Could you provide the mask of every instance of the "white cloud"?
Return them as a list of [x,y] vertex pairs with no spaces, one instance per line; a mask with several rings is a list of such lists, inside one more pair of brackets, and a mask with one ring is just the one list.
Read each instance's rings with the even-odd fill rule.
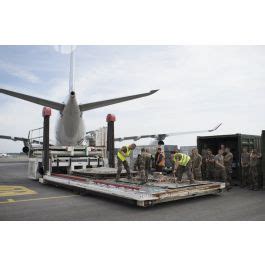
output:
[[25,81],[32,83],[39,83],[40,81],[39,77],[31,72],[24,69],[22,69],[22,66],[18,66],[14,64],[7,62],[2,61],[4,60],[0,60],[0,67],[1,71],[3,71],[15,77],[17,77]]

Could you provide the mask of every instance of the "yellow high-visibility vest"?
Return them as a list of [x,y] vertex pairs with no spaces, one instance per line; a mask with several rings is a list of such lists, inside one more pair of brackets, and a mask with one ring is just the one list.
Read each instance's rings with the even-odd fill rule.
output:
[[177,160],[177,155],[181,155],[181,159],[179,161],[179,165],[184,166],[186,166],[190,160],[191,159],[190,156],[187,155],[182,153],[177,153],[173,156],[175,157],[173,159],[175,163]]
[[132,150],[128,148],[130,147],[128,146],[126,146],[127,150],[127,152],[126,152],[124,157],[123,155],[120,151],[120,149],[117,154],[118,157],[122,162],[126,160],[126,157],[130,157]]

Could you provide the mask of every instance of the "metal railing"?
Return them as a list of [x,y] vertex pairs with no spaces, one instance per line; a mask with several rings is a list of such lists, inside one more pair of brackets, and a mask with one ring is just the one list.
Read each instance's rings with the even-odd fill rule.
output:
[[29,146],[28,146],[30,150],[34,149],[34,144],[41,145],[43,144],[43,127],[39,127],[41,128],[37,128],[35,129],[29,130],[28,137],[28,142]]

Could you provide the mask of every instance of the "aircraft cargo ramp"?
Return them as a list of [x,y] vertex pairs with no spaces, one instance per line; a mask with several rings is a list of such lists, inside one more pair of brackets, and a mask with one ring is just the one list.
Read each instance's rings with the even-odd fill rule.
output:
[[125,178],[121,178],[117,183],[114,178],[97,178],[85,175],[83,171],[81,175],[73,174],[58,174],[44,175],[40,182],[57,184],[70,187],[71,188],[76,188],[86,192],[130,202],[140,207],[146,207],[171,201],[174,201],[213,194],[218,194],[222,192],[225,187],[225,184],[220,182],[197,181],[193,184],[191,184],[186,180],[179,183],[172,183],[169,178],[163,175],[163,181],[159,181],[151,178],[146,184],[142,184],[140,180],[136,178],[129,180]]

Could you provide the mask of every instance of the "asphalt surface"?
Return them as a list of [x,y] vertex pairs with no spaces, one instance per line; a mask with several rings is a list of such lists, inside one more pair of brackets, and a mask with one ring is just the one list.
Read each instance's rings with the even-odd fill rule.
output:
[[[161,221],[178,220],[200,220],[204,221],[209,220],[265,220],[265,191],[251,191],[235,187],[229,192],[225,192],[220,195],[213,195],[157,205],[150,208],[139,208],[133,205],[118,201],[93,195],[80,195],[70,190],[60,187],[40,184],[36,181],[31,180],[27,178],[27,163],[22,162],[18,163],[0,163],[0,220],[14,220],[18,221],[27,220],[89,220],[102,221],[114,220],[119,221],[126,220],[131,221],[144,220],[148,221],[157,220]],[[16,185],[25,190],[25,194],[3,196],[3,189],[7,186],[12,189]],[[34,194],[27,194],[28,191]]]

